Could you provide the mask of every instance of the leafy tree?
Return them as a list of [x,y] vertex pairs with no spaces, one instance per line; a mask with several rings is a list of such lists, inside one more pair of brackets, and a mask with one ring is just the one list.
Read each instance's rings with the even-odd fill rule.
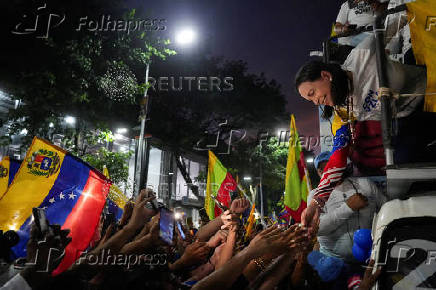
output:
[[87,162],[94,167],[103,172],[104,165],[109,170],[111,180],[116,183],[126,182],[128,179],[128,171],[129,167],[126,161],[132,156],[132,152],[123,153],[121,152],[112,152],[103,147],[101,147],[96,153],[92,154],[87,154],[82,156],[83,160]]
[[[69,114],[94,125],[103,122],[108,126],[120,120],[132,126],[136,123],[139,110],[137,105],[142,96],[145,85],[144,74],[145,66],[153,56],[163,59],[176,53],[168,48],[169,41],[150,31],[132,31],[128,34],[124,31],[91,31],[87,29],[78,30],[78,23],[84,14],[90,19],[100,19],[102,15],[111,15],[113,19],[122,19],[126,22],[144,19],[145,15],[137,12],[142,10],[124,6],[124,2],[120,0],[101,1],[97,0],[87,1],[53,1],[35,2],[30,5],[19,0],[0,4],[6,16],[3,21],[7,23],[0,28],[5,36],[2,47],[3,53],[0,57],[0,73],[3,89],[16,99],[20,99],[24,105],[10,112],[9,119],[15,123],[10,133],[15,133],[23,128],[27,128],[29,139],[36,135],[45,137],[48,133],[47,125],[62,116]],[[36,35],[16,35],[11,33],[16,23],[22,19],[22,14],[34,15],[38,7],[45,3],[50,12],[66,16],[65,22],[55,29],[51,29],[48,39],[36,38]]]
[[[36,2],[29,9],[27,1],[13,0],[0,4],[5,16],[2,20],[7,24],[0,26],[0,30],[5,37],[2,44],[4,53],[0,56],[0,86],[15,98],[25,103],[9,115],[14,122],[10,133],[19,132],[23,127],[28,130],[28,139],[36,135],[50,139],[57,132],[65,136],[64,146],[79,156],[93,154],[116,164],[121,157],[114,156],[94,145],[95,131],[102,132],[120,122],[131,128],[138,124],[139,102],[147,85],[144,81],[146,64],[151,63],[150,75],[154,77],[217,77],[221,80],[227,77],[232,78],[233,90],[198,90],[194,84],[189,91],[185,81],[181,91],[148,90],[151,108],[146,132],[160,139],[179,153],[200,149],[199,154],[206,154],[207,145],[214,144],[219,133],[218,147],[214,151],[225,152],[229,147],[231,155],[217,155],[226,166],[257,176],[262,163],[265,190],[271,198],[283,191],[284,179],[285,151],[269,143],[259,150],[257,137],[262,131],[274,132],[277,125],[289,122],[285,108],[286,103],[279,84],[263,75],[250,74],[244,61],[230,61],[210,56],[207,51],[167,57],[176,53],[168,48],[170,43],[159,34],[136,31],[132,33],[77,30],[79,19],[85,15],[90,19],[98,19],[103,15],[111,14],[113,18],[129,20],[146,18],[145,9],[128,7],[120,0],[63,1],[47,0],[47,6],[59,15],[67,15],[66,22],[52,31],[48,39],[38,39],[33,36],[14,35],[10,33],[23,13],[33,14],[42,2]],[[64,115],[77,116],[76,128],[66,128],[62,122]],[[232,130],[246,133],[244,139],[231,143],[230,136]],[[102,163],[90,156],[87,160],[99,167]]]
[[[264,75],[258,76],[247,72],[247,64],[241,61],[226,61],[222,59],[203,56],[178,55],[162,63],[158,62],[153,65],[150,75],[155,78],[172,76],[178,81],[179,77],[216,77],[222,80],[227,77],[232,78],[233,89],[228,91],[208,88],[206,92],[198,90],[195,81],[189,90],[187,81],[182,81],[182,87],[181,91],[150,89],[151,102],[150,119],[148,123],[148,132],[176,147],[180,147],[186,150],[206,149],[207,145],[215,143],[216,136],[220,131],[220,139],[219,146],[227,146],[230,130],[241,129],[247,132],[253,129],[257,131],[270,131],[286,119],[285,106],[286,102],[280,90],[280,86],[274,81],[268,81]],[[217,151],[226,152],[227,148],[216,148]]]

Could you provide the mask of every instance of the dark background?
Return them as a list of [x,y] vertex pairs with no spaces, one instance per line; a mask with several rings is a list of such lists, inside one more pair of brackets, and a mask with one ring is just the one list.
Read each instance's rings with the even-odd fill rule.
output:
[[[208,46],[212,55],[218,55],[231,59],[240,59],[246,61],[251,72],[258,74],[264,72],[267,78],[277,80],[282,86],[283,93],[288,101],[287,112],[295,114],[297,125],[301,135],[318,136],[319,132],[317,111],[314,105],[297,96],[293,83],[294,77],[300,66],[308,60],[310,50],[321,50],[321,42],[330,36],[331,26],[335,20],[343,1],[335,0],[286,0],[220,1],[200,0],[196,1],[188,0],[159,0],[146,7],[152,16],[167,19],[167,30],[169,34],[174,33],[178,28],[187,25],[191,26],[197,30],[198,40]],[[190,47],[179,53],[195,53],[195,47]]]

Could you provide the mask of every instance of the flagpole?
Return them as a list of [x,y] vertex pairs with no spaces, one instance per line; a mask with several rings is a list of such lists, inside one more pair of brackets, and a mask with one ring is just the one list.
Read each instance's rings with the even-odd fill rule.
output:
[[312,185],[311,187],[310,177],[308,172],[307,167],[304,167],[304,171],[306,176],[306,180],[308,191],[308,192],[312,191]]
[[141,111],[141,121],[140,134],[138,142],[138,147],[135,170],[134,194],[138,195],[141,189],[145,188],[147,180],[146,172],[147,172],[147,148],[145,140],[145,136],[146,124],[148,116],[149,104],[149,96],[147,96],[148,89],[148,85],[149,71],[150,65],[148,61],[146,65],[145,78],[145,84],[144,95],[143,99],[141,103],[142,106]]
[[[250,206],[253,206],[254,202],[252,201],[255,201],[255,198],[251,198],[251,200],[246,193],[245,192],[245,191],[239,183],[237,185],[239,190],[240,190],[245,198],[250,204]],[[259,217],[260,215],[256,208],[255,209],[255,213],[259,214]],[[252,192],[251,190],[250,192]]]
[[263,197],[262,180],[262,165],[260,162],[260,179],[259,188],[261,203],[261,211],[260,215],[261,223],[264,227],[265,226],[264,217],[264,204]]

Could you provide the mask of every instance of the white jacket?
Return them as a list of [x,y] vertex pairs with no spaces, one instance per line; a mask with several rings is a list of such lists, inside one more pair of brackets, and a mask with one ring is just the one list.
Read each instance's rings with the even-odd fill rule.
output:
[[[352,252],[353,238],[354,231],[361,229],[371,229],[373,217],[384,202],[384,198],[380,191],[374,183],[367,178],[361,177],[348,177],[333,190],[328,200],[320,217],[320,223],[318,233],[318,240],[320,244],[320,251],[325,254],[343,259],[348,262],[353,262]],[[346,200],[356,193],[356,189],[360,193],[368,198],[368,206],[360,210],[355,212],[347,205]],[[313,191],[309,194],[308,204],[313,196]]]

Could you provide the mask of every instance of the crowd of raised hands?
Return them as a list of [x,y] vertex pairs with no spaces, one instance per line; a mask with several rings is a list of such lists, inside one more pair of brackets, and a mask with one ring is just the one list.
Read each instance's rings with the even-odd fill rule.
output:
[[[63,258],[65,247],[72,241],[68,236],[69,230],[61,230],[59,226],[51,225],[53,231],[41,233],[34,225],[27,250],[27,259],[24,269],[16,276],[10,279],[1,289],[189,289],[330,289],[328,284],[323,284],[307,262],[307,256],[316,244],[316,239],[300,223],[289,226],[273,225],[264,229],[259,223],[248,235],[241,221],[241,215],[250,205],[246,199],[235,199],[229,209],[213,220],[203,225],[194,233],[193,229],[183,228],[184,237],[175,229],[172,244],[164,242],[160,236],[160,212],[146,205],[156,198],[151,190],[142,190],[134,202],[130,202],[125,206],[122,218],[108,227],[99,240],[94,243],[93,247],[84,252],[68,270],[58,275],[51,274]],[[361,289],[370,289],[378,273],[372,274],[372,269],[368,268],[365,278],[365,283],[361,283]]]

